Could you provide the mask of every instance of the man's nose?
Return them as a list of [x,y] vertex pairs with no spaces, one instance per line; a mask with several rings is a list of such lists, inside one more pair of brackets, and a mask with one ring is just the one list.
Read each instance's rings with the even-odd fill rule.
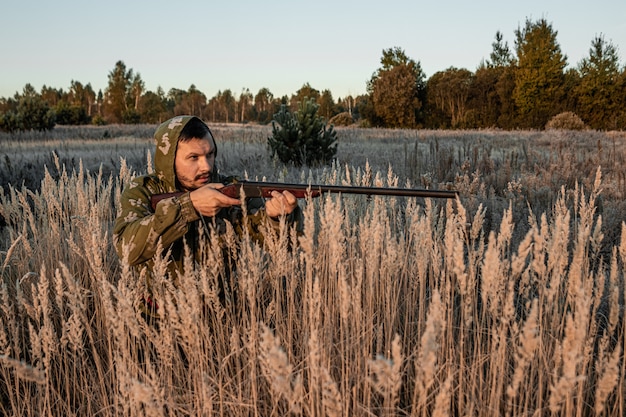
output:
[[202,171],[205,171],[210,172],[212,168],[211,164],[208,158],[202,158],[200,161],[200,167]]

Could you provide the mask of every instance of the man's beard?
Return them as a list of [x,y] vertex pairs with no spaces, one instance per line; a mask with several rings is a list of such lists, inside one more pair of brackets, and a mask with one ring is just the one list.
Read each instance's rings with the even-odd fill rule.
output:
[[177,175],[177,179],[180,186],[185,190],[192,191],[201,187],[211,182],[212,175],[209,171],[208,173],[203,173],[198,175],[191,179],[183,175]]

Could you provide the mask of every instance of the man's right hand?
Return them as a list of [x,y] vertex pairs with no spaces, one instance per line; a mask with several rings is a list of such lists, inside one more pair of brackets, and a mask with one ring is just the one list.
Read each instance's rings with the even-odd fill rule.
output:
[[217,183],[210,183],[190,192],[190,198],[193,205],[197,212],[203,216],[208,217],[214,217],[221,209],[241,204],[240,200],[232,198],[220,192],[219,189],[223,188],[225,184]]

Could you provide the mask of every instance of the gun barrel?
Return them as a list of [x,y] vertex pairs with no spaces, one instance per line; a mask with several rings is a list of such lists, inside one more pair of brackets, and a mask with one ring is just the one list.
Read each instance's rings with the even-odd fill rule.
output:
[[378,187],[348,186],[329,185],[276,183],[268,182],[256,182],[242,181],[233,185],[235,186],[240,185],[247,197],[270,197],[272,191],[289,191],[299,198],[310,196],[315,197],[325,193],[333,193],[356,194],[367,195],[419,197],[429,198],[457,198],[458,192],[454,190],[440,190]]
[[[259,197],[270,198],[273,191],[290,191],[296,198],[317,197],[325,193],[357,194],[371,196],[375,195],[386,196],[397,196],[431,198],[446,198],[453,199],[458,196],[458,191],[452,190],[442,190],[399,188],[352,186],[322,185],[293,184],[289,183],[266,182],[241,181],[227,185],[219,191],[233,198],[239,198],[242,190],[246,197]],[[164,199],[179,196],[184,192],[165,193],[151,196],[151,205],[154,211],[158,202]]]

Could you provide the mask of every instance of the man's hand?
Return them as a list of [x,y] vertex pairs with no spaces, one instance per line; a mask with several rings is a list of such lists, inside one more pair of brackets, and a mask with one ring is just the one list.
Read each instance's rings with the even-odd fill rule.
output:
[[282,193],[278,191],[272,191],[272,198],[266,200],[265,205],[265,210],[267,215],[272,218],[276,218],[282,215],[286,215],[291,213],[298,205],[297,198],[293,194],[288,191],[283,191]]
[[223,188],[225,184],[217,183],[209,183],[191,192],[190,193],[190,198],[193,205],[197,212],[202,215],[208,217],[214,217],[221,209],[241,204],[240,200],[232,198],[220,192],[219,189]]

